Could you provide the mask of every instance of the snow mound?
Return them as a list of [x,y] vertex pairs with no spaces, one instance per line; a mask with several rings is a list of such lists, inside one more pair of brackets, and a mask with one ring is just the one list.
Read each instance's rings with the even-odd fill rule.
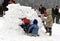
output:
[[[38,20],[38,25],[40,29],[43,25],[42,22],[42,21],[40,17],[38,17],[37,13],[34,11],[35,10],[30,7],[24,6],[19,5],[21,4],[10,4],[7,6],[8,10],[9,11],[6,11],[4,16],[5,20],[4,19],[5,23],[5,27],[10,28],[12,28],[17,29],[22,28],[18,25],[23,23],[21,19],[22,18],[26,17],[31,20],[31,24],[33,20],[36,19]],[[25,32],[22,32],[23,30],[21,32],[23,33]],[[8,25],[8,26],[7,27],[7,25]]]

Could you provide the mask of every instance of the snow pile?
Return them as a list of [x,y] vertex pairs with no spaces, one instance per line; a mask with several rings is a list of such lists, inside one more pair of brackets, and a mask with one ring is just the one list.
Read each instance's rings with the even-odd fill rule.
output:
[[[31,7],[23,6],[19,5],[21,4],[10,4],[7,6],[8,10],[9,11],[6,11],[4,16],[5,20],[5,27],[10,28],[12,28],[17,29],[21,27],[18,25],[23,23],[21,19],[22,18],[26,17],[31,20],[31,24],[33,20],[36,19],[38,20],[38,25],[40,29],[43,25],[42,26],[42,22],[41,18],[39,18],[37,14],[34,10],[35,9],[32,9]],[[8,25],[8,26],[7,27],[7,25]],[[21,32],[22,32],[22,31],[21,30]]]

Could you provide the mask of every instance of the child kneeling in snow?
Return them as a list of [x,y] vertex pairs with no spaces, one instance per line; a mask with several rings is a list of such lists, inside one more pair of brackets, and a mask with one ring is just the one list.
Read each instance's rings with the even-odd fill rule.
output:
[[38,24],[38,21],[35,19],[34,18],[33,24],[29,27],[28,32],[29,33],[33,34],[31,35],[34,36],[39,36],[38,33],[39,28],[37,24]]
[[30,20],[26,18],[24,18],[22,19],[23,23],[23,24],[20,25],[23,29],[25,32],[26,34],[28,30],[30,25]]

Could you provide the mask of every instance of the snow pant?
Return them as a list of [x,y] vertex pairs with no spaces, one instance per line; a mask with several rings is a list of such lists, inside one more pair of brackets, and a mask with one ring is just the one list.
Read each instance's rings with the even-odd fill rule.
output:
[[48,32],[51,37],[52,34],[52,30],[51,29],[53,28],[49,27],[45,27],[46,31],[47,32]]
[[53,24],[56,16],[56,15],[52,15],[53,22]]
[[20,25],[26,33],[27,33],[30,26],[30,24],[24,24]]
[[59,13],[56,17],[56,23],[59,23],[60,14],[59,16]]
[[0,17],[4,16],[3,15],[3,11],[1,12],[0,13]]
[[52,27],[47,27],[43,22],[44,27],[46,31],[47,32],[48,32],[51,37],[52,31]]
[[27,32],[34,34],[32,35],[38,35],[38,29],[40,28],[35,28],[34,27],[30,28],[31,29]]

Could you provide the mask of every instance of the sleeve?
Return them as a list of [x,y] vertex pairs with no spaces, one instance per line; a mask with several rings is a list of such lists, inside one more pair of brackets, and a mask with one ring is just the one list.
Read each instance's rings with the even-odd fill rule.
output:
[[34,25],[31,25],[28,30],[28,34],[29,33],[33,26]]

